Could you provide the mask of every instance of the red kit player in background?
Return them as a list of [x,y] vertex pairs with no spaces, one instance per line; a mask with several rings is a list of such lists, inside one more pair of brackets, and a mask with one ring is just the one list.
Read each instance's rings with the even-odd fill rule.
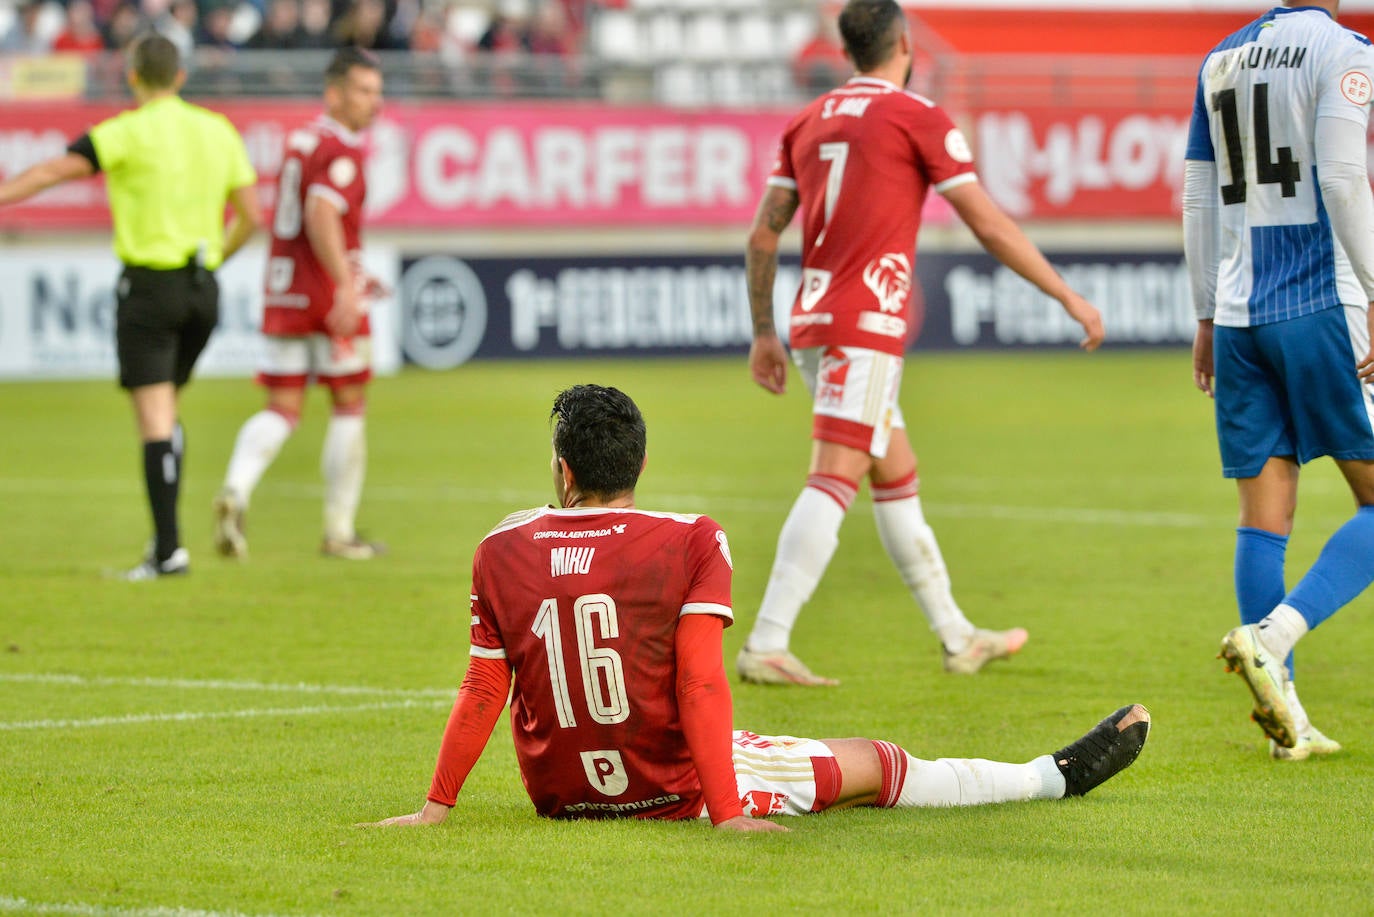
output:
[[366,386],[371,377],[371,343],[366,301],[383,293],[379,284],[362,271],[360,232],[366,188],[361,135],[382,108],[382,77],[376,57],[352,46],[336,52],[325,74],[325,114],[289,135],[280,173],[265,286],[264,355],[258,379],[267,389],[267,407],[247,420],[238,435],[222,489],[214,501],[216,547],[222,555],[242,558],[248,553],[243,518],[255,487],[299,422],[311,376],[330,388],[333,410],[324,442],[321,464],[325,485],[323,554],[351,559],[370,559],[380,552],[380,546],[360,539],[354,526],[365,475],[366,449],[364,421]]
[[786,383],[787,355],[774,326],[773,293],[779,238],[800,205],[804,212],[803,281],[789,321],[791,354],[813,399],[813,448],[808,478],[780,533],[775,561],[756,622],[736,662],[742,679],[759,683],[829,685],[835,681],[814,675],[789,649],[792,627],[835,552],[840,526],[864,476],[869,478],[877,527],[883,545],[943,645],[946,671],[972,674],[989,661],[1015,654],[1028,638],[1023,628],[997,632],[974,627],[955,602],[940,548],[921,510],[917,464],[897,400],[910,324],[916,238],[928,189],[942,193],[989,253],[1057,301],[1084,330],[1083,349],[1094,350],[1105,336],[1098,310],[1071,289],[978,183],[968,142],[947,115],[931,101],[903,89],[912,74],[912,40],[902,8],[892,0],[850,0],[839,16],[840,31],[857,75],[845,85],[818,98],[789,123],[751,232],[746,259],[754,335],[749,364],[754,382],[780,395]]
[[553,404],[553,482],[559,505],[514,513],[483,539],[473,559],[470,662],[445,732],[427,803],[420,811],[386,820],[379,825],[409,825],[444,821],[510,698],[513,739],[524,785],[539,815],[562,818],[628,817],[682,819],[708,815],[717,828],[745,831],[784,830],[755,816],[815,812],[849,806],[952,806],[1081,795],[1131,764],[1143,746],[1151,722],[1144,706],[1124,706],[1067,748],[1020,765],[958,759],[918,760],[893,743],[858,738],[823,741],[732,732],[732,704],[721,653],[722,629],[731,622],[731,558],[725,533],[708,517],[636,510],[633,493],[645,462],[646,428],[636,404],[618,389],[581,384],[559,394]]

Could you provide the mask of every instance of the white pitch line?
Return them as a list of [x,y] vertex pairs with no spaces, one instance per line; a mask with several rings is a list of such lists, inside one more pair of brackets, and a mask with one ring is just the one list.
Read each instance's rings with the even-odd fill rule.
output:
[[209,680],[132,677],[87,676],[56,673],[0,673],[0,682],[21,683],[57,684],[84,687],[140,687],[178,689],[192,689],[337,695],[367,695],[389,697],[428,698],[453,698],[457,689],[409,689],[348,685],[269,683],[240,680]]
[[[0,896],[0,912],[19,913],[75,915],[79,917],[251,917],[236,911],[212,911],[179,907],[135,907],[107,906],[79,903],[55,903],[30,901],[26,899]],[[256,915],[256,917],[269,917],[269,915]]]
[[[1200,528],[1224,525],[1229,515],[1210,516],[1193,513],[1082,507],[926,502],[922,506],[933,515],[1017,522],[1156,528]],[[432,504],[442,502],[521,508],[548,502],[540,490],[457,488],[446,486],[369,485],[368,500],[383,502]],[[785,515],[794,498],[771,499],[699,494],[660,493],[650,490],[644,509],[668,506],[679,512],[719,513],[725,511]],[[42,479],[0,478],[0,492],[21,493],[50,492],[72,493],[71,482]],[[280,498],[318,500],[323,492],[321,486],[271,481],[259,488]],[[134,493],[134,484],[89,481],[76,488],[83,492],[117,494]],[[855,504],[850,512],[871,513],[867,501]]]
[[0,722],[0,732],[10,731],[56,729],[73,729],[153,723],[175,723],[225,719],[242,719],[272,716],[294,716],[364,712],[398,709],[435,708],[447,705],[443,700],[402,700],[350,706],[311,706],[291,708],[255,708],[227,711],[188,711],[173,713],[132,714],[84,719],[51,719],[11,722]]

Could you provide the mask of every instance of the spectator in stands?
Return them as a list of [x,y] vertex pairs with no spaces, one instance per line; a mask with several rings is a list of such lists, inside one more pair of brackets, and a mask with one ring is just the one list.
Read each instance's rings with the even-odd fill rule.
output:
[[104,40],[96,26],[93,5],[87,0],[70,0],[64,27],[52,44],[53,52],[68,53],[92,54],[104,50]]
[[[202,56],[207,49],[219,52],[220,56],[237,51],[237,43],[232,39],[233,9],[230,4],[221,0],[208,6],[201,17],[199,29],[195,33],[195,40]],[[178,0],[179,6],[187,0]]]
[[143,17],[135,4],[128,2],[122,2],[115,7],[103,30],[106,48],[113,51],[120,51],[127,47],[132,40],[139,35],[145,25]]
[[818,10],[816,30],[814,37],[796,53],[792,63],[794,82],[809,95],[818,95],[834,88],[849,79],[855,71],[845,52],[838,28],[838,17],[842,5],[828,2]]
[[382,0],[353,0],[347,12],[336,25],[334,33],[337,43],[344,46],[353,45],[364,49],[377,51],[404,50],[408,49],[408,36],[395,34],[390,29],[386,6]]
[[194,53],[199,25],[200,12],[196,0],[173,0],[172,4],[155,13],[148,3],[144,2],[144,11],[150,15],[153,29],[171,41],[176,47],[180,58],[190,71],[194,61]]
[[332,17],[330,0],[301,0],[300,31],[297,47],[301,49],[327,49],[335,46],[330,30]]
[[575,37],[571,32],[567,13],[560,0],[545,0],[536,10],[526,31],[525,47],[533,54],[546,55],[569,56],[577,50]]
[[0,53],[9,54],[46,54],[50,48],[50,39],[43,35],[40,24],[44,3],[40,0],[26,0],[18,10],[14,21],[11,27],[0,40]]
[[300,47],[301,31],[301,11],[299,0],[272,0],[260,28],[246,43],[245,48],[260,50],[288,50]]
[[520,52],[529,50],[529,6],[527,0],[502,0],[487,30],[478,41],[477,46],[480,50],[490,52]]

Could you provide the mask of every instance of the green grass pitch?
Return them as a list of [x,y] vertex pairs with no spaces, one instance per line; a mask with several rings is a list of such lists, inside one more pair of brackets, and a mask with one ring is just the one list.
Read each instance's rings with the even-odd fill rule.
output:
[[[466,665],[468,568],[476,542],[509,511],[549,500],[547,407],[558,389],[588,380],[625,388],[647,415],[650,448],[640,507],[712,514],[732,537],[737,625],[725,633],[728,664],[752,622],[781,524],[807,469],[808,408],[796,378],[780,400],[751,385],[743,359],[482,364],[379,380],[370,399],[370,470],[360,521],[392,551],[372,564],[321,559],[318,454],[327,411],[320,394],[259,490],[249,518],[250,562],[224,563],[211,552],[208,511],[239,425],[261,402],[245,380],[197,380],[183,402],[190,446],[181,515],[194,570],[185,580],[125,585],[101,574],[136,562],[148,529],[129,407],[111,382],[0,385],[0,518],[0,913],[149,914],[842,913],[1177,913],[1248,909],[1372,914],[1374,775],[1371,597],[1365,596],[1302,643],[1297,672],[1312,719],[1347,748],[1333,759],[1285,765],[1269,761],[1242,683],[1213,657],[1235,615],[1230,578],[1235,489],[1219,477],[1209,402],[1192,388],[1186,352],[1093,354],[914,356],[908,363],[902,402],[922,465],[923,497],[966,612],[984,627],[1027,626],[1032,638],[1020,657],[968,679],[941,673],[938,646],[879,546],[865,495],[847,518],[834,563],[800,620],[793,648],[840,688],[811,691],[735,686],[736,725],[762,732],[891,738],[917,754],[1025,760],[1063,745],[1122,703],[1142,701],[1155,715],[1151,741],[1133,768],[1084,799],[964,810],[844,812],[788,821],[790,835],[735,838],[696,823],[556,823],[536,818],[521,788],[504,718],[447,824],[434,830],[360,831],[353,823],[411,811],[422,802],[451,697]],[[1307,471],[1288,566],[1291,583],[1352,508],[1337,473],[1323,461]]]

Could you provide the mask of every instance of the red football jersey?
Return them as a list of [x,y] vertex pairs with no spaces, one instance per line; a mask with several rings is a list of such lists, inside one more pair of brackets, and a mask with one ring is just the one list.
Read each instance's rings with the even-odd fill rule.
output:
[[811,103],[793,119],[784,133],[769,184],[796,189],[800,199],[804,223],[803,281],[792,311],[789,339],[792,347],[857,346],[901,356],[909,335],[916,238],[928,189],[944,190],[976,178],[971,151],[964,137],[945,112],[929,100],[879,79],[855,78]]
[[471,652],[476,657],[507,659],[514,673],[510,712],[515,748],[528,794],[541,816],[688,818],[703,812],[702,791],[678,717],[674,634],[682,614],[713,614],[731,621],[731,565],[725,533],[709,517],[606,508],[564,510],[549,507],[512,514],[481,542],[473,561]]
[[[346,252],[358,267],[361,256],[360,228],[366,188],[361,137],[332,119],[323,116],[288,135],[279,181],[272,227],[272,241],[265,282],[264,334],[291,336],[325,332],[324,319],[333,305],[335,285],[313,252],[303,223],[307,196],[321,194],[341,211]],[[365,316],[359,334],[369,333]]]

